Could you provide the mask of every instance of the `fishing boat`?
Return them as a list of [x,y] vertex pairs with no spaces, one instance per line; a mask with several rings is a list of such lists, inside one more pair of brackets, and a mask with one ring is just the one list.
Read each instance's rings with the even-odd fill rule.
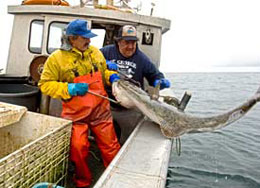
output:
[[[8,13],[14,15],[13,25],[7,65],[5,74],[0,76],[1,88],[5,87],[0,93],[0,101],[26,106],[31,111],[52,116],[59,116],[61,109],[60,101],[52,99],[47,96],[41,94],[37,86],[44,63],[48,57],[52,52],[60,47],[62,33],[66,25],[71,21],[77,18],[88,20],[90,26],[94,33],[98,33],[97,42],[94,38],[91,44],[100,48],[105,45],[112,44],[119,28],[123,25],[128,24],[136,26],[137,30],[137,34],[140,40],[138,45],[142,51],[150,57],[157,67],[159,67],[163,34],[169,30],[171,22],[167,19],[139,14],[127,7],[122,7],[114,6],[113,2],[109,1],[106,5],[99,5],[95,0],[91,6],[82,2],[77,6],[70,6],[64,1],[60,4],[45,0],[41,1],[34,0],[27,1],[20,5],[8,6]],[[96,188],[103,187],[122,187],[126,188],[139,187],[165,187],[168,165],[172,144],[171,140],[166,138],[162,135],[158,126],[145,118],[141,118],[137,123],[136,127],[110,165],[105,170],[93,154],[93,161],[90,166],[95,174],[95,183],[92,185]],[[70,187],[68,177],[67,181],[54,179],[52,183],[60,184],[61,186]],[[9,88],[19,88],[23,91],[23,95],[19,94],[13,89]],[[8,90],[10,94],[2,94]],[[18,99],[12,97],[19,95]]]

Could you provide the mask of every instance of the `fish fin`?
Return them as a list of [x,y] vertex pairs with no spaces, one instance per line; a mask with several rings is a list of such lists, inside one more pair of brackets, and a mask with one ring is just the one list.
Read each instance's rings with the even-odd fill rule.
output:
[[[159,96],[159,93],[160,89],[156,86],[157,87],[148,86],[147,89],[148,94],[152,100],[158,100]],[[160,86],[159,83],[158,85]]]
[[163,102],[164,102],[177,108],[179,107],[180,102],[178,98],[171,96],[159,96],[163,98]]
[[160,127],[161,131],[164,136],[168,138],[173,138],[175,136],[171,130],[164,128],[161,126]]

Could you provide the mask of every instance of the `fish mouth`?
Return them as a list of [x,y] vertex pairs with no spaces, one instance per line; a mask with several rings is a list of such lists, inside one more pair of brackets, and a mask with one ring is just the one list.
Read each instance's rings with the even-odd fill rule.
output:
[[113,81],[112,88],[112,92],[115,98],[119,103],[121,105],[125,107],[126,108],[131,109],[129,108],[134,108],[134,104],[132,100],[131,99],[129,92],[126,91],[128,91],[124,84],[123,85],[121,80],[119,80],[114,82]]
[[129,90],[135,93],[136,94],[142,95],[146,95],[149,96],[146,92],[139,87],[126,80],[118,80],[118,85],[122,88],[126,90]]

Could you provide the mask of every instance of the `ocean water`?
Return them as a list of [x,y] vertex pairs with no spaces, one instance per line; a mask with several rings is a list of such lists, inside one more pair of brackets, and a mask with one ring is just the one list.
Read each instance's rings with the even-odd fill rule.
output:
[[[211,133],[204,133],[186,134],[181,137],[181,156],[177,155],[175,147],[173,145],[170,161],[166,186],[168,188],[260,188],[260,102],[241,119],[234,123],[226,127]],[[172,91],[179,99],[183,94],[187,90],[192,92],[192,97],[185,111],[194,115],[205,116],[219,114],[239,105],[247,100],[247,98],[254,94],[260,85],[260,73],[253,73],[169,73],[165,75],[172,81]]]

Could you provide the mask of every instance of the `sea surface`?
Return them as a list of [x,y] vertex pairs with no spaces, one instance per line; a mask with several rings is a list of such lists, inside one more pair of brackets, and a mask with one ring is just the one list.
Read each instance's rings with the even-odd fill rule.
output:
[[[181,156],[177,155],[175,145],[173,145],[168,172],[166,187],[171,188],[260,188],[260,102],[241,119],[230,125],[214,132],[188,134],[181,136]],[[180,98],[186,90],[192,92],[192,97],[185,111],[194,115],[203,116],[208,116],[222,113],[245,102],[250,96],[254,94],[260,85],[260,72],[252,73],[167,73],[166,76],[171,80],[172,84],[171,90],[176,96]]]

